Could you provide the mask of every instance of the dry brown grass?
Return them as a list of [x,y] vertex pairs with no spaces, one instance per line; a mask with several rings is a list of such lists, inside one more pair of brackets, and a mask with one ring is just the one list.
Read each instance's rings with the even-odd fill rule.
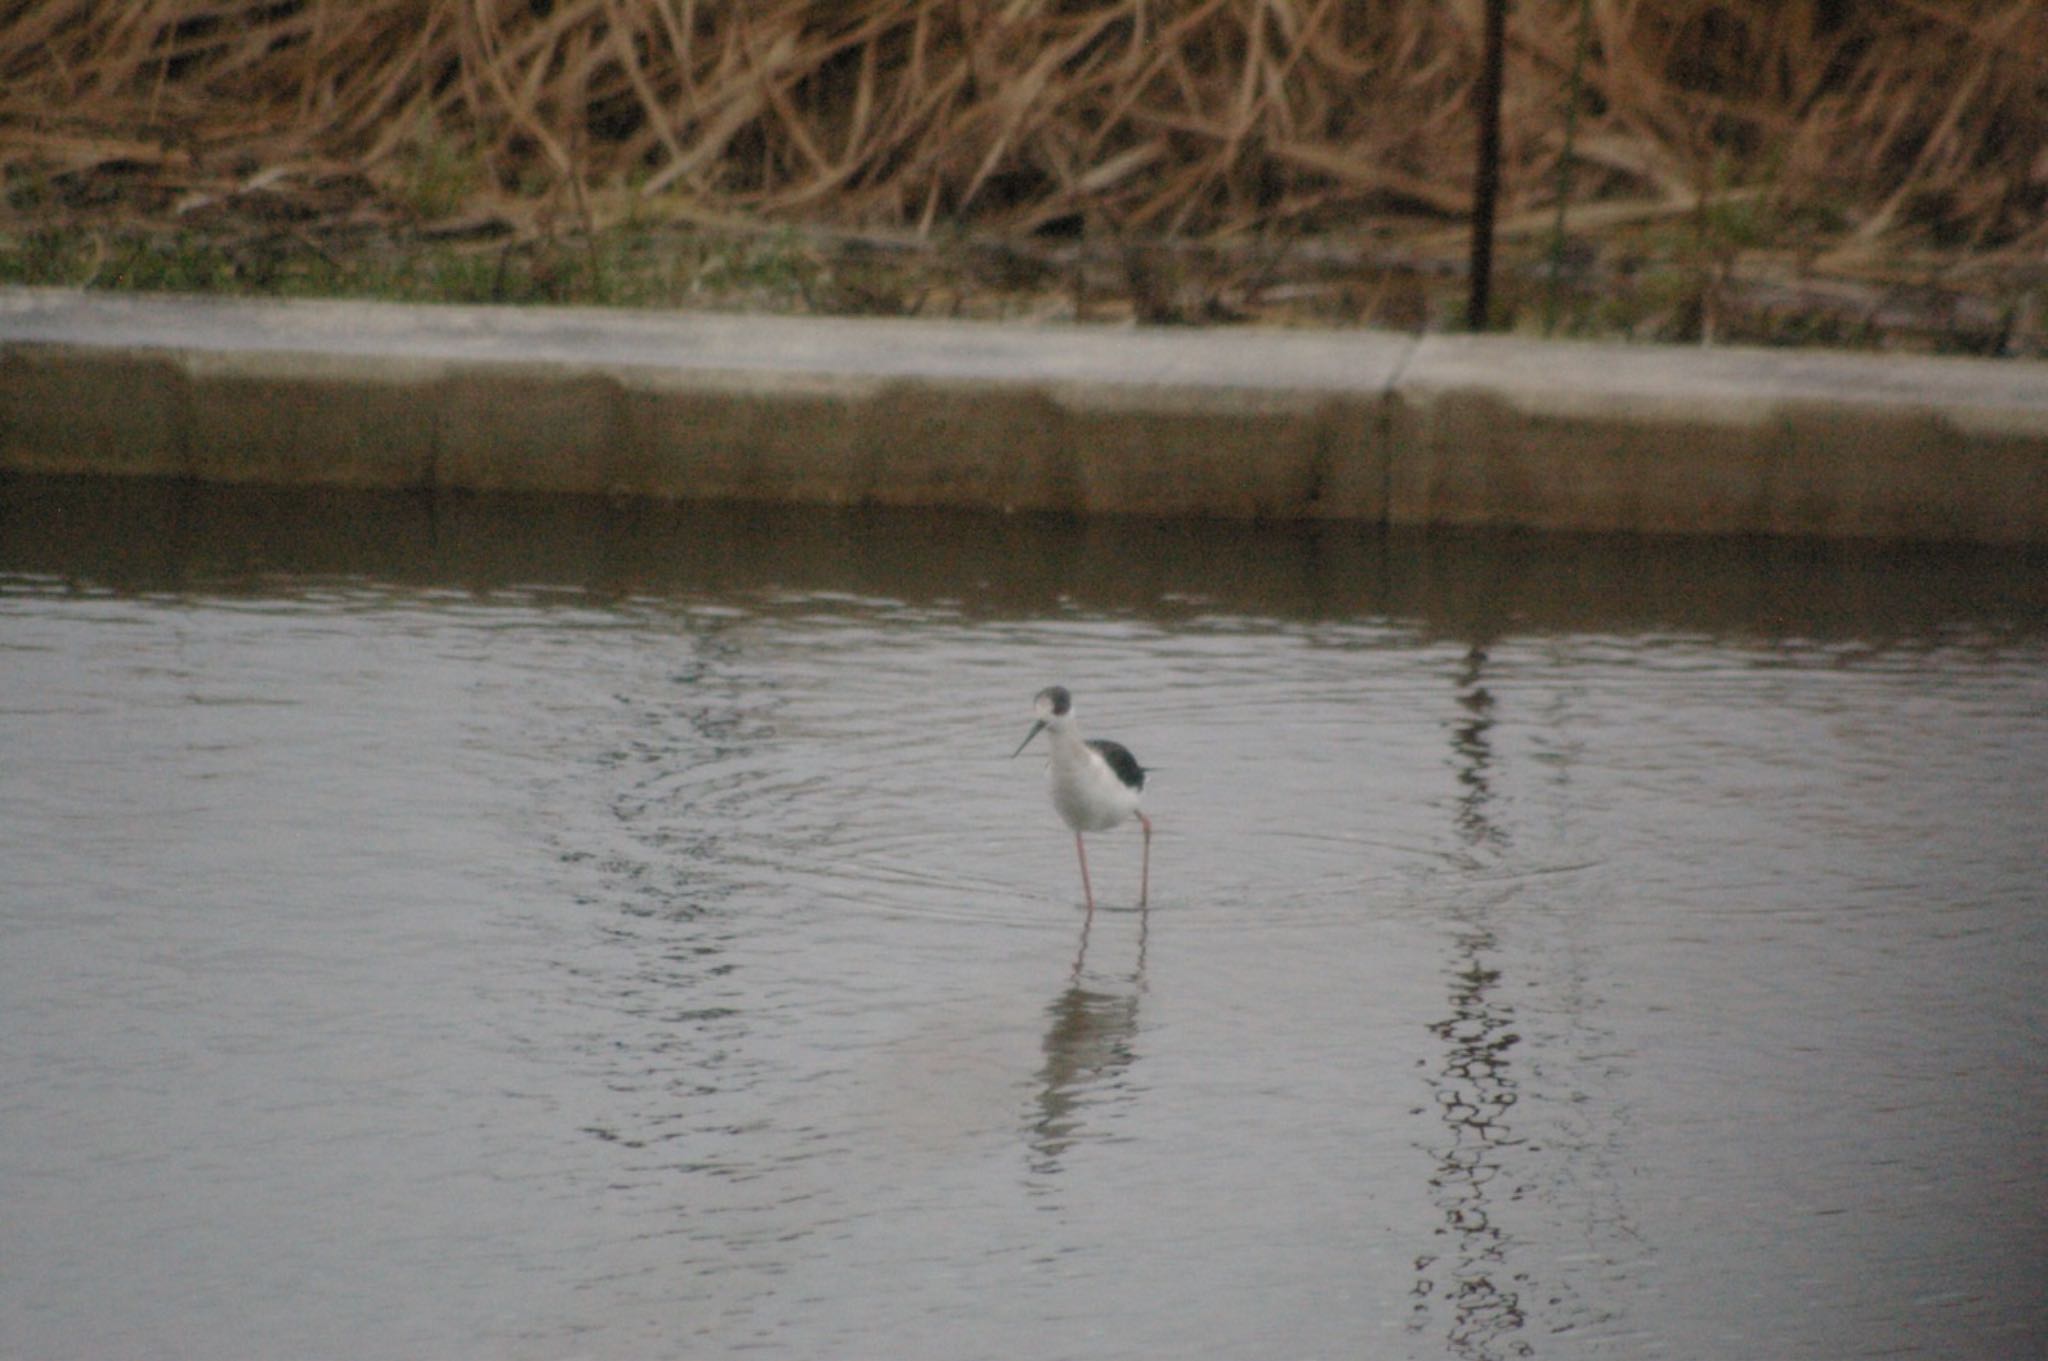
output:
[[[1390,214],[1455,219],[1467,209],[1478,0],[338,0],[29,0],[0,9],[0,161],[12,173],[146,172],[166,193],[252,178],[357,173],[384,187],[418,187],[423,146],[447,164],[464,194],[565,198],[599,216],[639,194],[673,217],[759,216],[868,228],[1074,228],[1151,237],[1340,231]],[[1593,0],[1572,197],[1615,220],[1683,212],[1714,196],[1744,190],[1836,223],[1836,245],[1904,238],[2035,251],[2048,244],[2048,11],[2038,0],[1891,0],[1884,4],[1783,3],[1779,0]],[[1552,191],[1578,15],[1578,0],[1521,0],[1511,21],[1505,209],[1533,227]]]

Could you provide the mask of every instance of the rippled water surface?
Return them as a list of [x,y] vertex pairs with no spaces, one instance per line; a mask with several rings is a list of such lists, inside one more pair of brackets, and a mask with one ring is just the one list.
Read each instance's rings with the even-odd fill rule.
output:
[[[1400,536],[1358,531],[303,496],[16,481],[0,491],[0,1354],[19,1357],[1622,1358],[2036,1357],[2048,1350],[2043,808],[2048,806],[2048,600],[2042,560],[1979,552]],[[1134,911],[1140,841],[1131,827],[1091,838],[1092,920],[1034,751],[1010,761],[1038,687],[1067,683],[1087,731],[1123,740],[1151,767],[1152,905]]]

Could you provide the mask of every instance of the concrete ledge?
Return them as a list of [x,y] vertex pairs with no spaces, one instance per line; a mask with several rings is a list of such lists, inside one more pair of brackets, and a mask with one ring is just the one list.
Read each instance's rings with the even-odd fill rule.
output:
[[660,497],[1607,530],[2048,542],[2048,365],[1740,350],[1691,350],[1365,333],[1189,332],[309,302],[248,302],[0,289],[0,469],[310,485],[528,490]]
[[1434,337],[1424,340],[1396,387],[1389,519],[1399,523],[2019,542],[2048,540],[2048,366],[2031,363],[1740,349],[1694,350],[1528,343],[1495,338]]

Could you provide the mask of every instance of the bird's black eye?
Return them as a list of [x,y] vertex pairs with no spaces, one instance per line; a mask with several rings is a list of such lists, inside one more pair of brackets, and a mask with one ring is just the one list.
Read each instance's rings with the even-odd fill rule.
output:
[[1065,688],[1060,686],[1050,686],[1039,692],[1038,699],[1049,703],[1053,716],[1064,716],[1070,712],[1071,704],[1071,696]]

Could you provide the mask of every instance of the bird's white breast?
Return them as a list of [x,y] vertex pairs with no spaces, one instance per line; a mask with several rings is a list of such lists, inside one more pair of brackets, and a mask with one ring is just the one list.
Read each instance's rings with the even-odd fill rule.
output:
[[1138,808],[1138,792],[1126,787],[1100,756],[1078,741],[1056,745],[1050,770],[1051,794],[1056,809],[1067,825],[1077,831],[1105,831],[1127,820]]

